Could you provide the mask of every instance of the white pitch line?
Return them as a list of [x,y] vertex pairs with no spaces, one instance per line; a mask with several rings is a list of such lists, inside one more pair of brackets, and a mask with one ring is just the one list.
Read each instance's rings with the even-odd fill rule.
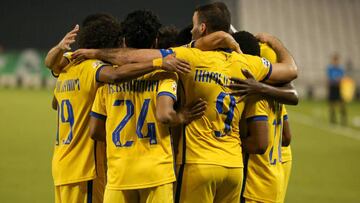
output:
[[310,116],[300,113],[291,111],[289,114],[289,121],[293,120],[296,122],[316,128],[321,129],[321,130],[337,134],[342,136],[347,137],[358,140],[360,140],[360,131],[352,129],[352,128],[340,126],[338,125],[332,125],[325,123],[322,121],[318,119],[316,119]]

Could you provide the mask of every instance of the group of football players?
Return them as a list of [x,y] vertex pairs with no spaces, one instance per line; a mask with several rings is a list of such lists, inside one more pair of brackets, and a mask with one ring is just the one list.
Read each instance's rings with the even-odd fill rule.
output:
[[[157,16],[149,10],[139,10],[129,13],[121,24],[110,14],[96,14],[86,17],[81,26],[77,25],[55,46],[47,54],[45,63],[57,79],[52,107],[58,112],[56,143],[52,163],[52,171],[55,188],[55,202],[72,203],[91,202],[120,203],[161,203],[182,202],[195,203],[284,202],[291,169],[290,131],[287,114],[284,104],[294,105],[298,104],[298,96],[291,83],[297,76],[297,67],[291,54],[277,38],[269,34],[261,33],[255,36],[247,31],[237,32],[231,25],[231,15],[225,4],[217,2],[197,7],[194,12],[192,25],[179,32],[173,29],[163,29]],[[69,48],[76,41],[79,48],[72,53]]]

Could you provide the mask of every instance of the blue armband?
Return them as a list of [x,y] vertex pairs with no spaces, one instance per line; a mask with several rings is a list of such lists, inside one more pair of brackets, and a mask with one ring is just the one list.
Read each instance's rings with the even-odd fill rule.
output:
[[163,58],[169,55],[174,53],[175,52],[171,49],[160,49],[160,52]]

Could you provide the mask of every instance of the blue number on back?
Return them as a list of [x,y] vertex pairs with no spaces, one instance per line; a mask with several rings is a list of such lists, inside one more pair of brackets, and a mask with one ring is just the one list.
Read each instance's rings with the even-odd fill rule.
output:
[[[273,159],[273,153],[275,142],[277,127],[282,125],[281,120],[281,119],[274,119],[273,123],[274,127],[274,141],[273,145],[270,150],[269,155],[270,164],[273,165],[275,165],[277,162],[277,160],[275,159]],[[281,161],[281,152],[282,136],[282,128],[281,126],[279,134],[280,138],[279,137],[278,154],[278,158],[279,158],[278,162],[282,162]]]
[[[61,122],[64,123],[69,123],[70,125],[70,131],[68,136],[66,140],[63,141],[64,144],[70,144],[73,138],[73,132],[74,118],[74,114],[72,106],[69,100],[68,99],[61,101],[61,109],[60,107],[61,115]],[[66,119],[65,117],[64,108],[66,105],[68,117]],[[58,136],[57,139],[59,139]]]
[[[225,121],[224,120],[225,125],[224,134],[220,134],[222,133],[220,131],[216,131],[214,132],[216,137],[221,137],[225,135],[231,130],[231,124],[233,119],[234,113],[234,109],[236,105],[236,101],[234,96],[224,93],[226,92],[221,92],[218,96],[216,102],[216,108],[218,112],[218,113],[227,115]],[[230,102],[228,105],[228,109],[225,113],[223,106],[224,106],[224,100],[226,96],[229,96],[230,98]]]
[[[140,138],[144,138],[143,134],[141,131],[145,121],[148,110],[150,99],[145,99],[144,103],[143,103],[142,107],[138,120],[136,130],[137,136]],[[148,132],[147,137],[150,138],[150,144],[157,144],[157,142],[155,134],[155,123],[149,123],[147,124]]]
[[[155,123],[147,123],[147,125],[148,131],[147,136],[144,136],[141,130],[145,122],[145,121],[148,111],[150,100],[151,99],[145,99],[144,103],[143,103],[139,117],[136,126],[136,131],[137,137],[141,139],[145,138],[149,138],[150,140],[149,139],[150,144],[157,144],[155,127]],[[121,144],[120,139],[120,133],[121,131],[129,121],[134,114],[134,106],[131,100],[125,100],[125,101],[127,108],[127,113],[125,117],[124,118],[115,129],[112,134],[112,140],[116,147],[130,147],[133,143],[135,141],[126,141],[126,143],[125,144]],[[119,106],[124,103],[124,100],[116,100],[113,106]]]
[[[127,109],[127,113],[124,118],[115,129],[112,134],[112,140],[115,145],[115,146],[120,147],[124,147],[122,146],[128,147],[132,145],[133,141],[125,141],[127,142],[123,145],[120,140],[120,132],[125,126],[133,115],[134,113],[134,106],[130,100],[125,100],[125,101]],[[116,100],[113,106],[120,106],[124,101],[124,100]]]

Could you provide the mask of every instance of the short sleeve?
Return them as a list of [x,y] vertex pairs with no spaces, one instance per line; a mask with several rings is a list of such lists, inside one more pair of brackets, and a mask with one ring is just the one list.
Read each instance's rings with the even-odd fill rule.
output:
[[175,47],[177,48],[171,48],[171,50],[173,50],[175,52],[176,58],[182,59],[190,63],[191,64],[196,64],[198,59],[198,57],[195,57],[199,54],[197,52],[201,51],[195,48],[179,47]]
[[159,86],[157,96],[168,96],[172,98],[176,101],[177,99],[177,85],[178,77],[176,73],[170,72],[164,72],[160,73],[162,74],[161,78],[159,82]]
[[261,58],[257,56],[245,55],[244,55],[247,59],[249,68],[252,73],[253,73],[256,80],[259,81],[265,81],[270,78],[270,76],[272,72],[272,65],[270,61],[269,61],[265,58]]
[[90,113],[90,116],[103,120],[106,120],[107,116],[105,101],[105,97],[104,92],[107,92],[103,89],[105,89],[105,86],[102,86],[98,88],[95,99],[93,103],[92,109]]
[[276,63],[277,61],[277,56],[275,52],[270,46],[265,43],[260,43],[260,56],[264,58],[265,58],[272,63]]
[[99,79],[101,69],[105,67],[110,65],[106,63],[99,60],[92,60],[87,69],[88,79],[92,81],[91,82],[92,84],[96,84],[96,82],[100,82]]
[[72,53],[74,52],[65,52],[63,55],[64,58],[68,60],[69,64],[72,60]]
[[55,73],[52,69],[51,72],[51,73],[53,77],[58,78],[60,74]]
[[247,122],[258,121],[267,121],[268,119],[268,112],[269,106],[267,101],[262,99],[262,100],[256,97],[251,97],[246,100],[245,105],[244,111],[245,117]]

